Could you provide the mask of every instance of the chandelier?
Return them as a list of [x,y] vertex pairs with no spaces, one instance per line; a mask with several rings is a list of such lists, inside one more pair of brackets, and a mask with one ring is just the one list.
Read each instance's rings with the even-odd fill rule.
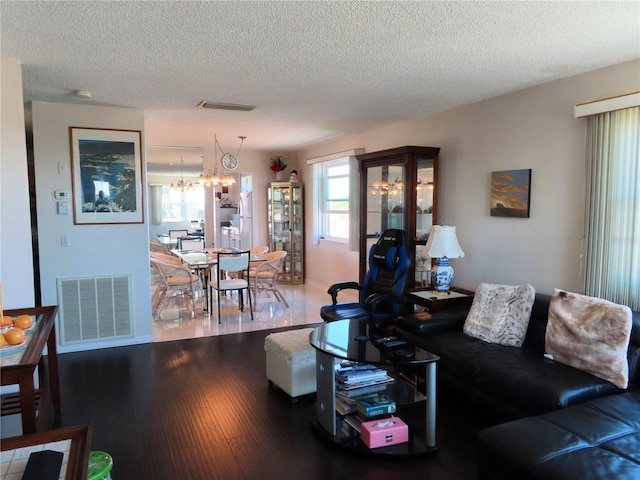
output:
[[[206,186],[215,186],[219,185],[225,187],[227,187],[235,184],[236,182],[235,178],[231,175],[227,173],[225,174],[221,174],[218,169],[218,164],[217,157],[218,149],[224,156],[224,153],[221,148],[217,139],[217,135],[214,134],[214,169],[204,168],[196,183],[205,185]],[[243,142],[246,137],[244,136],[239,136],[241,142],[236,158],[242,147]]]
[[404,183],[400,177],[396,177],[395,182],[391,184],[386,181],[375,182],[369,187],[371,195],[389,195],[394,196],[401,195],[404,187]]
[[184,180],[183,170],[184,162],[181,156],[181,178],[178,180],[173,180],[171,183],[169,188],[172,190],[181,191],[181,192],[194,190],[195,188],[193,184],[190,180]]

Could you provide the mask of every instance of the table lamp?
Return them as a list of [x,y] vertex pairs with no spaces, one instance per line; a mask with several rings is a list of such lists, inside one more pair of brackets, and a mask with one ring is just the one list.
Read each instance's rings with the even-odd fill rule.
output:
[[464,253],[459,244],[457,239],[455,226],[437,225],[433,225],[430,229],[429,237],[426,246],[427,255],[432,258],[437,258],[436,266],[432,270],[432,285],[434,289],[434,293],[441,295],[448,295],[454,276],[454,271],[449,262],[449,258],[453,258],[464,257]]

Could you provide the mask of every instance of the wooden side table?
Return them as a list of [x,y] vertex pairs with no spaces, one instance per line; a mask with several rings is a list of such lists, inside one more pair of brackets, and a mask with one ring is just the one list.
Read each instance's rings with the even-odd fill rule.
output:
[[438,295],[431,289],[414,289],[410,290],[407,296],[408,302],[414,305],[419,305],[425,307],[429,312],[433,312],[453,308],[460,308],[472,305],[474,292],[456,287],[451,287],[449,295]]
[[3,465],[11,472],[21,476],[28,460],[30,453],[48,449],[62,452],[64,456],[61,477],[66,480],[86,480],[88,476],[88,467],[92,433],[92,427],[88,424],[79,426],[69,427],[51,430],[44,432],[25,435],[3,439],[0,450],[2,451],[1,457]]
[[[1,412],[2,416],[21,413],[23,434],[32,433],[49,428],[44,419],[45,406],[50,402],[56,414],[61,411],[59,376],[55,327],[55,319],[58,310],[57,306],[39,307],[7,310],[2,313],[13,317],[24,314],[36,316],[35,329],[23,351],[14,355],[0,357],[0,377],[2,386],[17,384],[20,390],[16,393],[3,395]],[[34,371],[39,366],[39,379],[41,388],[36,390],[34,386]],[[48,365],[44,365],[43,352],[46,344],[48,354]],[[43,374],[48,370],[48,375]]]

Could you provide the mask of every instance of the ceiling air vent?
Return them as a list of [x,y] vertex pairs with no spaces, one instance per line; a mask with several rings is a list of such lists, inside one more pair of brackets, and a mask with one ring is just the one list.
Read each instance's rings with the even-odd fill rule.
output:
[[202,100],[197,106],[201,108],[216,109],[224,110],[245,111],[251,111],[257,107],[253,105],[235,104],[225,103]]

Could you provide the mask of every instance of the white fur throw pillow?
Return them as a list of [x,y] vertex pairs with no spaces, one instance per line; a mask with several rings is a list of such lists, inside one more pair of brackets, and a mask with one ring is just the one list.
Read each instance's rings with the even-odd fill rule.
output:
[[535,297],[534,287],[528,284],[517,286],[501,285],[481,283],[475,293],[472,305],[464,324],[463,330],[465,334],[489,342],[508,346],[521,347],[525,338]]
[[550,304],[548,321],[545,339],[545,347],[547,354],[551,355],[555,361],[569,365],[611,382],[620,388],[626,388],[628,384],[628,368],[627,353],[632,325],[632,313],[630,308],[601,299],[555,289]]

